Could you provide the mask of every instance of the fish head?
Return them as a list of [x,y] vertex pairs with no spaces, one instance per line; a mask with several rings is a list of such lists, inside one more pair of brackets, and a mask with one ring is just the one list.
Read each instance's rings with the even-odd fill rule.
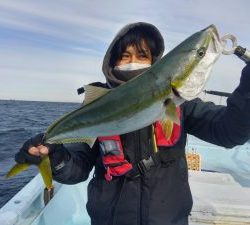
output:
[[171,85],[174,91],[178,96],[184,100],[191,100],[197,97],[204,87],[206,82],[208,79],[214,64],[221,54],[223,49],[216,27],[214,25],[210,25],[210,26],[194,34],[188,38],[178,46],[174,50],[175,58],[175,62],[179,65],[173,75],[171,79]]

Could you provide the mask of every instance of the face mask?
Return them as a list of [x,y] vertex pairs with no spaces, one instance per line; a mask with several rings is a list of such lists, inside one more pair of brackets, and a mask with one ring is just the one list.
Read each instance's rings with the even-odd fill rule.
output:
[[121,81],[127,82],[129,80],[138,76],[147,70],[148,70],[148,66],[147,68],[138,69],[134,70],[124,70],[114,69],[112,70],[112,74],[113,74],[115,78]]
[[117,66],[114,67],[115,70],[126,71],[131,71],[136,70],[143,69],[147,68],[151,66],[150,64],[146,64],[134,63],[128,63],[130,64],[125,64]]

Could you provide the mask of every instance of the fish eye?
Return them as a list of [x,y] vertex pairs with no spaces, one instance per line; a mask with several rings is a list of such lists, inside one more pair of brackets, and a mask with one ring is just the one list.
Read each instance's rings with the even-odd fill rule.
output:
[[197,53],[200,58],[204,57],[205,53],[206,53],[206,49],[203,47],[202,47],[198,49],[197,52]]

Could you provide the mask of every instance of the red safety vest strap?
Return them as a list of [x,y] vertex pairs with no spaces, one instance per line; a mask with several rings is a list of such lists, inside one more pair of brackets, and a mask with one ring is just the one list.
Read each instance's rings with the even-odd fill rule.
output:
[[105,179],[108,181],[111,181],[113,176],[121,176],[125,174],[132,169],[132,164],[131,164],[125,159],[121,142],[120,136],[116,135],[114,136],[104,137],[100,137],[98,138],[100,145],[102,153],[102,160],[103,164],[106,169]]

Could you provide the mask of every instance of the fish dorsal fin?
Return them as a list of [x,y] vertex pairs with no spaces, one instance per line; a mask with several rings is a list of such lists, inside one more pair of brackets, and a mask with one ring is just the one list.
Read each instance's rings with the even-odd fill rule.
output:
[[169,99],[169,100],[166,101],[165,104],[166,109],[165,110],[166,119],[172,121],[172,122],[177,124],[180,125],[180,119],[177,112],[176,107],[176,106],[173,101]]
[[173,129],[173,123],[174,125],[173,121],[170,120],[166,118],[159,121],[160,124],[164,134],[167,140],[169,140],[171,136]]
[[105,88],[93,86],[91,85],[84,85],[85,93],[84,105],[86,105],[103,96],[109,92],[110,90]]

